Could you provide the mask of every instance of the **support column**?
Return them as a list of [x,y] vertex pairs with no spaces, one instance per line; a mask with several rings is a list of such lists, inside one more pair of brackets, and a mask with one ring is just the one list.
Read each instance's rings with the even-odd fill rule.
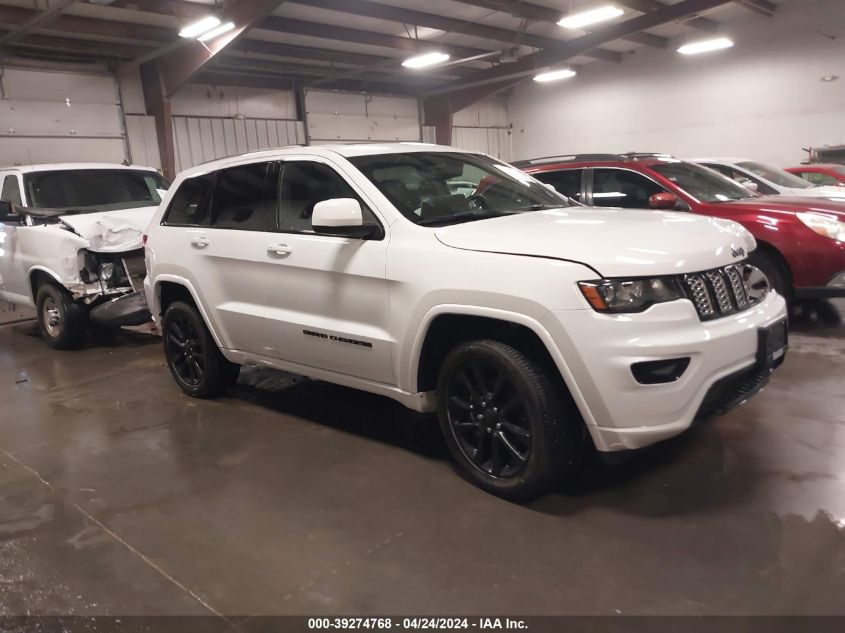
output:
[[149,116],[153,116],[155,120],[160,159],[163,174],[169,181],[176,177],[175,148],[171,102],[169,98],[165,96],[162,77],[156,62],[152,62],[142,66],[140,70],[143,88],[146,111]]

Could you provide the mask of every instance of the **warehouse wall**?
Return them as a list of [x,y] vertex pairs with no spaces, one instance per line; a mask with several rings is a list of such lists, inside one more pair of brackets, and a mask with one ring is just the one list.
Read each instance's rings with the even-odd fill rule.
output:
[[356,94],[331,91],[312,90],[306,93],[305,106],[310,141],[315,144],[350,141],[368,142],[373,141],[421,141],[421,136],[418,103],[414,98]]
[[[579,75],[570,80],[544,85],[529,81],[519,85],[508,103],[514,127],[514,158],[583,152],[660,151],[682,156],[715,155],[747,156],[781,165],[796,164],[807,157],[802,147],[845,143],[845,2],[826,0],[794,0],[780,7],[772,19],[752,16],[724,30],[736,41],[734,49],[684,58],[673,51],[640,49],[633,58],[618,64],[599,63],[584,67]],[[824,84],[820,77],[831,74],[840,76],[840,80]]]
[[15,65],[13,60],[0,74],[0,163],[7,165],[35,163],[100,160],[110,162],[122,162],[125,157],[125,138],[116,81],[105,69],[94,68],[82,70],[69,66],[47,70]]
[[503,96],[495,96],[480,101],[473,105],[453,114],[453,133],[452,144],[459,148],[474,151],[481,151],[506,161],[512,161],[513,150],[507,99]]

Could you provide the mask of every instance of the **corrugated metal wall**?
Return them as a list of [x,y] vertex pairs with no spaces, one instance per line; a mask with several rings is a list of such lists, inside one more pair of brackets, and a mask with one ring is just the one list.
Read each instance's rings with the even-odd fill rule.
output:
[[305,143],[303,122],[291,120],[272,119],[174,116],[174,137],[176,152],[176,165],[178,171],[215,159],[263,149]]
[[504,97],[496,96],[483,100],[453,115],[453,135],[452,144],[459,148],[486,153],[508,162],[513,159],[511,127],[508,120],[507,102]]

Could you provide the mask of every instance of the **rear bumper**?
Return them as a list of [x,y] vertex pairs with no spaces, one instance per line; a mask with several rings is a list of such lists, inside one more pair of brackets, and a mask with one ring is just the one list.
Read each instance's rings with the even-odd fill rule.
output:
[[102,325],[125,326],[141,325],[151,320],[151,315],[148,307],[145,292],[141,290],[118,297],[102,303],[91,310],[88,317],[94,322]]

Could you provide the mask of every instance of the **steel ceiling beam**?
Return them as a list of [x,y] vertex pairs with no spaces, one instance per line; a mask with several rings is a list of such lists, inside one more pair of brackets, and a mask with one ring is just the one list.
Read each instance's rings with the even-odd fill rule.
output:
[[0,37],[0,48],[4,47],[25,36],[31,31],[51,21],[63,12],[77,2],[77,0],[56,0],[44,10],[36,14],[26,21],[4,35]]
[[716,8],[734,0],[683,0],[675,4],[666,6],[659,10],[599,29],[589,34],[562,44],[554,49],[549,49],[529,55],[514,63],[500,65],[492,69],[480,72],[431,93],[433,95],[456,92],[483,85],[513,79],[521,79],[533,74],[542,69],[559,65],[589,49],[620,39],[627,34],[662,25],[708,9]]
[[746,8],[766,17],[772,17],[775,13],[776,9],[776,5],[768,0],[737,0],[737,3]]
[[[561,11],[547,7],[526,2],[515,2],[504,0],[454,0],[462,4],[473,6],[511,15],[513,17],[556,24],[564,15]],[[668,48],[668,39],[647,32],[628,35],[625,39],[640,44],[663,49]]]
[[[505,43],[512,47],[521,44],[537,48],[544,48],[558,44],[561,40],[477,23],[473,22],[395,6],[372,1],[350,0],[287,0],[291,3],[364,17],[430,28],[450,33],[457,33]],[[611,57],[615,59],[619,54],[614,51],[596,51],[602,58]]]
[[[671,6],[665,2],[660,0],[617,0],[623,5],[643,13],[649,13],[656,12]],[[721,27],[719,23],[708,18],[695,15],[684,18],[680,18],[679,21],[688,26],[711,33],[719,31]]]

